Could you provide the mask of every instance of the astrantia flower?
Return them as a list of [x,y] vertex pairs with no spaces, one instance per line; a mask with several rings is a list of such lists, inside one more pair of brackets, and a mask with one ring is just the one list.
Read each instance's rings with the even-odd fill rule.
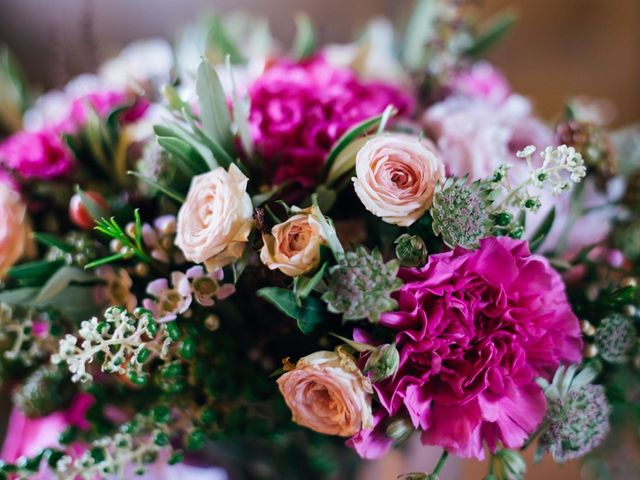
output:
[[374,322],[378,320],[380,313],[393,309],[397,304],[391,297],[391,293],[401,287],[402,283],[396,276],[399,267],[397,261],[392,261],[385,263],[380,252],[376,250],[371,253],[364,247],[359,247],[354,251],[348,252],[341,257],[338,264],[331,268],[328,283],[328,290],[322,297],[328,304],[329,310],[336,313],[342,313],[345,320],[354,320],[367,318]]
[[74,164],[73,155],[58,134],[48,130],[43,130],[38,132],[24,131],[18,132],[0,144],[0,164],[16,172],[25,179],[42,179],[46,180],[60,177],[70,172]]
[[568,368],[562,367],[558,369],[551,384],[544,381],[539,381],[545,389],[545,394],[548,400],[548,407],[545,420],[549,425],[540,438],[539,445],[539,453],[546,452],[550,453],[557,462],[561,462],[581,457],[599,445],[610,431],[609,417],[611,409],[606,397],[603,385],[594,385],[590,383],[595,376],[595,372],[588,368],[576,373],[577,369],[575,365]]
[[482,183],[478,182],[469,183],[466,177],[458,179],[451,177],[444,183],[437,186],[433,204],[430,212],[433,219],[433,230],[449,247],[462,246],[467,248],[477,246],[480,239],[489,235],[493,224],[489,211],[492,201],[490,197],[490,192],[483,188]]
[[178,315],[187,311],[191,305],[192,299],[192,292],[190,283],[185,274],[180,272],[173,272],[171,275],[171,288],[167,279],[163,278],[152,281],[147,287],[146,292],[154,298],[143,300],[143,307],[152,312],[154,319],[159,322],[165,322],[175,320]]
[[354,124],[383,112],[390,103],[403,112],[409,109],[411,100],[395,88],[382,84],[361,82],[351,70],[335,68],[319,57],[300,63],[283,60],[268,69],[249,89],[251,104],[250,120],[253,136],[258,152],[264,157],[267,181],[272,184],[279,184],[285,181],[296,181],[307,187],[314,185],[327,155],[335,141]]
[[[417,429],[422,430],[422,443],[436,445],[464,457],[484,458],[483,445],[494,451],[500,441],[506,448],[519,448],[540,423],[545,413],[545,399],[542,390],[534,381],[535,377],[548,377],[561,362],[575,362],[581,358],[582,344],[578,320],[571,310],[560,275],[552,269],[545,258],[530,253],[526,242],[503,237],[480,240],[479,250],[471,251],[460,248],[441,254],[431,255],[426,265],[419,269],[401,269],[399,275],[405,285],[394,295],[399,305],[398,310],[381,314],[380,324],[397,331],[395,341],[400,354],[400,368],[394,377],[374,385],[384,413],[390,417],[409,416]],[[385,422],[380,422],[380,435],[374,431],[354,441],[360,454],[369,457],[368,445],[379,445]]]
[[633,319],[621,314],[613,314],[602,320],[596,331],[595,340],[601,356],[607,361],[614,363],[620,363],[627,360],[632,350],[637,344],[638,337],[635,325]]

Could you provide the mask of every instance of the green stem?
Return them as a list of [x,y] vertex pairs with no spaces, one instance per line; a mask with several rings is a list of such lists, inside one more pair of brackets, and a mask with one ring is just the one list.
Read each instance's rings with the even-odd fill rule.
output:
[[444,466],[448,457],[449,453],[447,450],[443,450],[443,451],[439,459],[437,464],[432,473],[432,477],[437,477]]

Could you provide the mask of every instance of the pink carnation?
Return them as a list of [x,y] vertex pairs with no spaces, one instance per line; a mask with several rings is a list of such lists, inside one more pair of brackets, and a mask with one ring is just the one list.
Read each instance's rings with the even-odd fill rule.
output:
[[453,79],[449,86],[456,92],[471,97],[481,98],[497,104],[504,102],[511,95],[511,89],[507,80],[501,72],[488,62],[481,61],[458,73]]
[[427,110],[423,118],[425,128],[433,137],[440,152],[448,173],[460,177],[468,174],[473,180],[490,176],[496,167],[505,163],[514,163],[516,152],[528,145],[533,145],[541,149],[554,143],[553,135],[550,129],[533,115],[531,103],[524,97],[513,94],[498,104],[482,98],[454,95],[434,105]]
[[258,152],[264,157],[267,181],[275,185],[287,180],[296,181],[306,187],[312,186],[315,182],[328,153],[335,142],[345,131],[358,122],[381,113],[390,103],[404,113],[412,107],[410,98],[394,87],[378,83],[363,83],[351,70],[332,67],[321,56],[302,63],[296,63],[286,60],[281,61],[269,69],[249,87],[251,102],[250,122],[254,139]]
[[[478,250],[472,251],[459,248],[446,253],[432,255],[426,265],[419,269],[402,269],[399,275],[406,284],[396,294],[399,310],[383,314],[380,323],[397,331],[396,340],[400,355],[400,366],[397,376],[374,385],[383,413],[388,417],[406,416],[422,434],[422,442],[427,445],[437,445],[463,457],[484,458],[483,443],[493,452],[499,442],[509,448],[519,448],[542,420],[545,410],[545,396],[533,379],[539,376],[548,378],[560,364],[580,361],[582,344],[578,319],[571,311],[561,277],[542,256],[531,255],[526,242],[502,237],[483,239]],[[383,439],[385,422],[381,420],[377,429],[353,438],[351,442],[364,457],[382,454],[388,444]]]
[[72,153],[57,134],[48,130],[43,130],[39,132],[21,131],[13,135],[0,144],[0,164],[16,172],[25,179],[52,179],[66,174],[72,169],[74,162]]
[[[96,91],[74,99],[71,103],[68,116],[59,126],[61,130],[70,133],[78,129],[86,123],[90,108],[94,109],[99,117],[104,118],[114,110],[119,107],[126,105],[130,102],[130,98],[126,93],[114,91],[106,90],[104,91]],[[131,107],[122,112],[121,120],[125,123],[131,123],[141,118],[149,107],[149,102],[143,99],[138,99]]]

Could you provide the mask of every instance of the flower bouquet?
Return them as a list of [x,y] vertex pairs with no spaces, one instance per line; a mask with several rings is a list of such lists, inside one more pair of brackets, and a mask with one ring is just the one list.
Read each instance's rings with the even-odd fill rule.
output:
[[597,103],[573,99],[550,125],[538,119],[527,99],[513,92],[500,71],[479,58],[514,21],[509,15],[478,23],[471,2],[420,0],[402,36],[383,20],[372,21],[354,44],[317,47],[311,20],[299,16],[294,44],[288,50],[273,40],[263,19],[242,15],[215,17],[185,30],[174,47],[162,41],[137,42],[98,69],[32,101],[13,58],[5,51],[0,59],[1,123],[8,136],[0,144],[0,332],[2,384],[12,403],[0,468],[0,478],[201,478],[224,478],[223,467],[232,478],[267,479],[352,478],[357,458],[379,458],[414,435],[443,453],[430,473],[396,472],[405,479],[437,479],[448,455],[489,460],[486,480],[523,479],[527,467],[519,453],[530,444],[559,462],[582,457],[598,472],[621,469],[606,445],[640,419],[638,317],[640,130],[610,131]]

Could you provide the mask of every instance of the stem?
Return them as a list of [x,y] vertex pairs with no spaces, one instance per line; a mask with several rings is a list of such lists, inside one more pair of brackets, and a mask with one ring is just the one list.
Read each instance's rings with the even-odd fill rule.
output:
[[432,477],[437,477],[445,464],[448,457],[449,453],[447,450],[443,450],[443,451],[439,459],[437,464],[432,473]]
[[530,436],[520,449],[520,451],[523,451],[527,449],[535,439],[547,429],[549,425],[549,421],[543,421],[533,434]]

